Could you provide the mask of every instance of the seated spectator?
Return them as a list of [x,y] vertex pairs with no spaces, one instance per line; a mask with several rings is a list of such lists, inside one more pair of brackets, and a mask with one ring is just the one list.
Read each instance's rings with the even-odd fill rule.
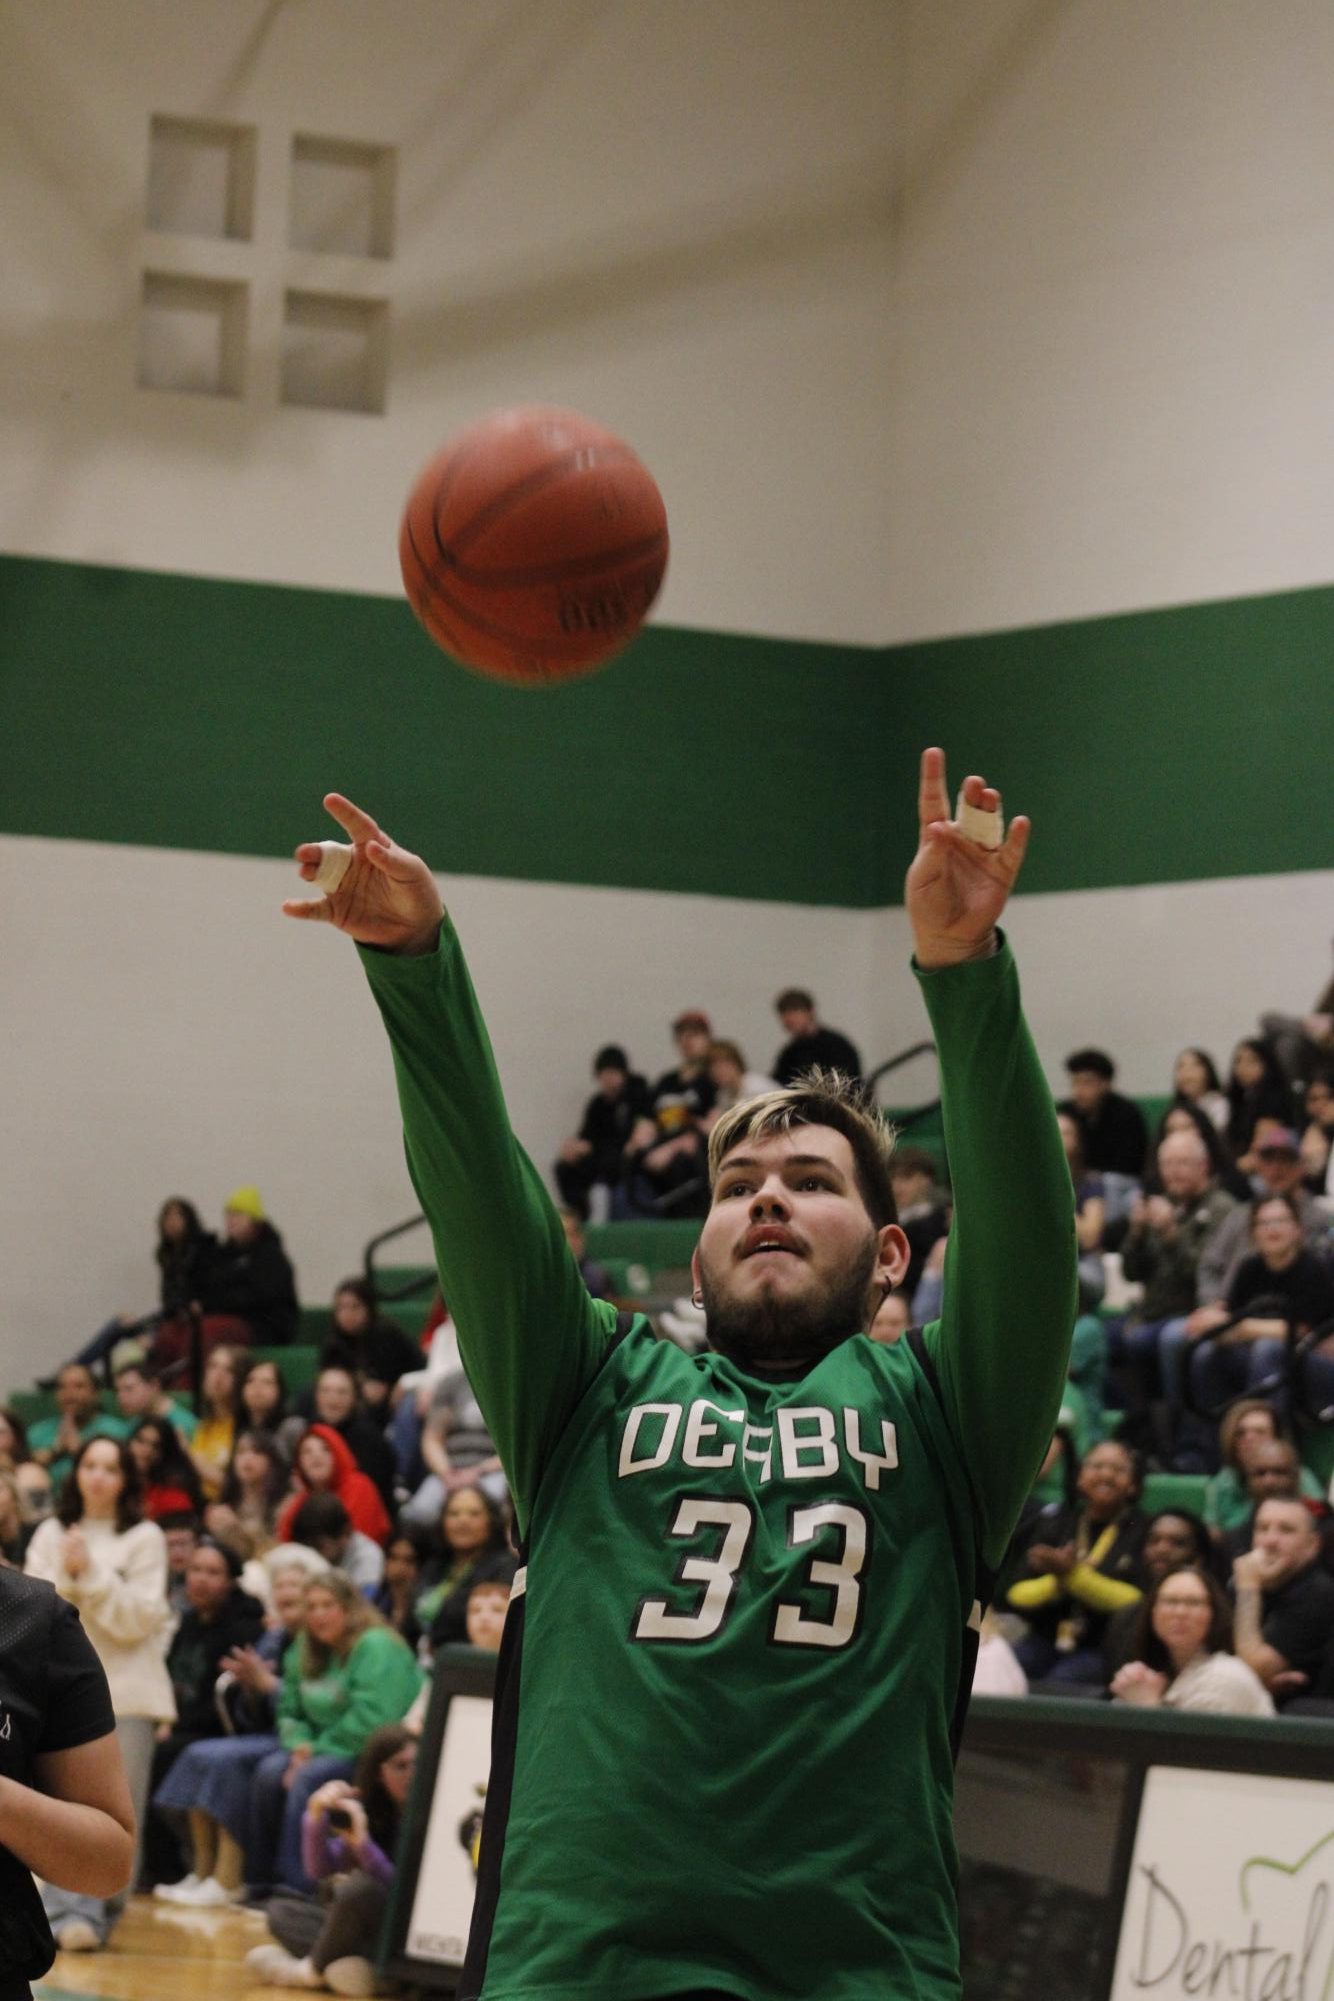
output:
[[157,1217],[157,1240],[154,1255],[160,1274],[160,1306],[163,1317],[172,1318],[201,1305],[209,1291],[211,1276],[216,1267],[220,1248],[216,1235],[204,1227],[195,1205],[185,1198],[176,1196],[164,1200]]
[[1024,1555],[1027,1574],[1009,1588],[1008,1604],[1024,1616],[1029,1629],[1014,1651],[1031,1683],[1045,1678],[1100,1685],[1103,1677],[1102,1647],[1108,1615],[1141,1596],[1140,1556],[1147,1520],[1136,1503],[1141,1481],[1132,1453],[1115,1439],[1094,1447],[1080,1467],[1077,1484],[1080,1505],[1073,1511],[1059,1506],[1044,1508],[1029,1527]]
[[1105,1185],[1102,1176],[1088,1170],[1083,1156],[1083,1129],[1073,1113],[1059,1113],[1058,1121],[1075,1194],[1080,1301],[1085,1308],[1096,1305],[1103,1295],[1105,1282],[1101,1257],[1106,1227]]
[[286,1653],[303,1626],[306,1586],[314,1572],[307,1567],[306,1558],[326,1569],[313,1552],[292,1548],[275,1553],[269,1564],[271,1603],[264,1630],[257,1642],[236,1647],[224,1656],[221,1668],[230,1682],[229,1705],[236,1733],[199,1739],[187,1746],[153,1796],[153,1808],[177,1822],[183,1816],[188,1825],[192,1856],[189,1874],[175,1883],[158,1882],[152,1894],[163,1901],[219,1907],[236,1902],[244,1881],[244,1839],[248,1822],[250,1779],[261,1758],[278,1747],[276,1711]]
[[[105,1670],[138,1829],[142,1829],[156,1729],[175,1720],[175,1703],[163,1653],[169,1615],[166,1593],[166,1555],[162,1529],[142,1518],[138,1476],[124,1441],[92,1436],[84,1438],[60,1495],[58,1516],[41,1523],[32,1536],[25,1558],[25,1572],[53,1584],[58,1594],[77,1608],[83,1627]],[[57,1889],[48,1882],[42,1900],[58,1942],[65,1926],[75,1927],[83,1950],[103,1946],[124,1905],[121,1897],[105,1899]]]
[[1208,1152],[1212,1179],[1239,1203],[1248,1204],[1255,1193],[1250,1178],[1239,1170],[1231,1158],[1221,1135],[1200,1107],[1188,1101],[1177,1101],[1167,1107],[1160,1120],[1154,1143],[1155,1171],[1145,1179],[1144,1193],[1161,1192],[1161,1183],[1156,1172],[1157,1150],[1163,1139],[1175,1132],[1195,1132]]
[[278,1540],[277,1520],[288,1486],[288,1468],[275,1436],[267,1431],[248,1429],[240,1433],[217,1501],[208,1508],[209,1531],[235,1546],[234,1531],[241,1531],[252,1554],[263,1557]]
[[243,1352],[227,1344],[219,1344],[209,1354],[204,1365],[195,1433],[190,1446],[190,1452],[207,1498],[217,1498],[234,1446],[239,1416],[239,1384]]
[[1270,1045],[1259,1038],[1246,1038],[1238,1043],[1233,1053],[1227,1090],[1229,1114],[1225,1137],[1233,1156],[1245,1173],[1257,1172],[1257,1162],[1252,1150],[1258,1124],[1265,1119],[1285,1128],[1291,1127],[1294,1111],[1293,1091]]
[[163,1533],[167,1560],[167,1594],[170,1618],[168,1629],[164,1636],[164,1648],[171,1633],[189,1608],[186,1587],[189,1564],[202,1530],[201,1518],[193,1511],[183,1510],[163,1517],[158,1524]]
[[588,1256],[583,1218],[572,1207],[561,1207],[558,1211],[567,1245],[579,1271],[580,1276],[591,1297],[609,1299],[612,1295],[610,1278],[604,1267]]
[[224,1207],[224,1235],[218,1269],[208,1305],[211,1312],[238,1316],[250,1329],[249,1345],[284,1345],[294,1339],[299,1313],[294,1270],[284,1250],[281,1236],[268,1217],[256,1187],[244,1185],[229,1196]]
[[798,987],[788,987],[775,998],[774,1007],[788,1039],[776,1056],[772,1069],[773,1077],[780,1088],[789,1086],[804,1072],[816,1068],[838,1072],[856,1083],[863,1073],[859,1051],[847,1036],[819,1022],[815,999],[809,991]]
[[610,1216],[613,1192],[620,1190],[626,1152],[637,1123],[651,1114],[652,1096],[645,1078],[631,1070],[624,1048],[610,1043],[598,1051],[592,1064],[597,1090],[586,1103],[579,1131],[563,1143],[553,1171],[562,1202],[585,1220],[594,1209],[603,1222]]
[[25,1522],[23,1506],[17,1482],[12,1471],[0,1468],[0,1565],[22,1570],[24,1556],[32,1531]]
[[203,1515],[203,1495],[199,1476],[186,1450],[170,1422],[163,1418],[147,1417],[136,1426],[127,1442],[142,1483],[144,1515],[149,1519],[160,1522],[166,1517],[184,1512]]
[[293,1524],[297,1513],[309,1496],[330,1495],[340,1501],[347,1513],[351,1527],[382,1549],[390,1531],[390,1519],[375,1483],[358,1468],[349,1447],[336,1430],[318,1422],[309,1427],[298,1448],[293,1469],[293,1490],[278,1517],[277,1531],[279,1540],[293,1540]]
[[512,1596],[514,1572],[507,1574],[498,1561],[494,1574],[484,1574],[484,1567],[480,1567],[468,1593],[465,1618],[465,1638],[468,1645],[482,1651],[499,1652],[509,1605]]
[[371,1599],[372,1604],[390,1626],[400,1634],[415,1652],[422,1637],[422,1630],[415,1616],[415,1610],[427,1557],[427,1541],[424,1533],[408,1526],[399,1526],[391,1535],[385,1551],[383,1580]]
[[1311,1012],[1299,1018],[1273,1012],[1262,1016],[1260,1026],[1265,1040],[1274,1050],[1286,1075],[1293,1080],[1307,1082],[1318,1069],[1328,1066],[1334,1057],[1334,977],[1322,989]]
[[1225,1302],[1192,1316],[1190,1335],[1196,1346],[1191,1361],[1191,1387],[1198,1405],[1206,1412],[1220,1411],[1234,1394],[1270,1395],[1281,1408],[1286,1400],[1286,1376],[1290,1329],[1306,1333],[1334,1318],[1334,1277],[1322,1260],[1303,1248],[1303,1232],[1297,1205],[1291,1197],[1265,1196],[1252,1206],[1253,1255],[1236,1268]]
[[[193,1741],[223,1735],[223,1725],[214,1694],[224,1659],[236,1649],[254,1646],[264,1629],[263,1606],[240,1587],[241,1563],[232,1550],[208,1537],[197,1543],[186,1576],[187,1609],[167,1651],[167,1667],[176,1701],[177,1717],[167,1732],[159,1731],[152,1766],[152,1796],[156,1794],[175,1762]],[[179,1844],[172,1828],[158,1815],[146,1829],[146,1872],[150,1881],[176,1880],[180,1872]]]
[[279,1749],[262,1757],[254,1773],[246,1850],[248,1880],[255,1885],[284,1886],[310,1895],[314,1886],[301,1861],[302,1820],[311,1796],[331,1778],[348,1778],[373,1729],[401,1720],[417,1695],[421,1678],[414,1656],[401,1637],[390,1629],[348,1579],[333,1571],[307,1585],[304,1631],[288,1651],[278,1703]]
[[330,1892],[326,1901],[280,1896],[269,1903],[265,1916],[276,1944],[259,1945],[246,1955],[247,1968],[264,1984],[300,1988],[323,1987],[343,1995],[368,1995],[375,1991],[375,1961],[393,1880],[400,1825],[409,1798],[417,1754],[416,1738],[399,1722],[374,1730],[360,1753],[353,1782],[331,1779],[311,1796],[302,1826],[302,1858],[307,1875]]
[[376,1486],[387,1510],[392,1510],[397,1469],[393,1451],[381,1428],[361,1406],[356,1377],[343,1365],[322,1365],[315,1382],[312,1401],[315,1423],[338,1434],[351,1453],[357,1466]]
[[1127,1393],[1132,1416],[1142,1422],[1153,1413],[1155,1449],[1170,1464],[1184,1403],[1186,1350],[1198,1294],[1200,1260],[1235,1205],[1213,1180],[1207,1150],[1196,1132],[1168,1134],[1158,1148],[1157,1167],[1163,1193],[1143,1196],[1135,1203],[1122,1252],[1124,1276],[1143,1286],[1143,1297],[1125,1325],[1123,1339],[1129,1366]]
[[1172,1103],[1192,1105],[1208,1118],[1215,1131],[1221,1133],[1226,1130],[1230,1116],[1230,1105],[1212,1057],[1202,1049],[1189,1047],[1179,1053],[1174,1062]]
[[144,1418],[162,1418],[169,1422],[177,1436],[188,1443],[192,1440],[197,1420],[189,1405],[166,1392],[156,1371],[145,1361],[129,1360],[114,1369],[113,1380],[117,1413],[126,1428],[127,1437]]
[[[1306,1247],[1320,1255],[1328,1236],[1329,1222],[1319,1200],[1304,1187],[1299,1141],[1293,1130],[1270,1127],[1260,1138],[1255,1150],[1256,1166],[1253,1198],[1272,1195],[1290,1197],[1297,1206]],[[1245,1258],[1253,1254],[1250,1202],[1239,1204],[1222,1222],[1200,1257],[1199,1296],[1201,1306],[1225,1302],[1235,1273]]]
[[504,1505],[508,1490],[503,1468],[482,1412],[465,1372],[459,1368],[433,1388],[428,1415],[421,1436],[421,1452],[428,1474],[412,1497],[400,1511],[401,1520],[410,1525],[428,1528],[435,1526],[447,1497],[456,1490],[480,1486],[498,1507]]
[[901,1282],[902,1288],[910,1297],[915,1293],[929,1254],[933,1247],[947,1236],[950,1225],[950,1201],[947,1193],[937,1185],[937,1164],[933,1155],[918,1146],[897,1147],[890,1162],[891,1182],[900,1225],[908,1239],[910,1254],[907,1270]]
[[29,1462],[32,1458],[25,1425],[16,1412],[7,1407],[0,1407],[0,1470],[14,1470],[18,1465]]
[[36,1421],[28,1430],[28,1445],[32,1458],[47,1468],[54,1488],[58,1491],[70,1472],[83,1443],[90,1438],[122,1439],[125,1429],[120,1420],[101,1410],[97,1387],[90,1368],[84,1363],[68,1362],[59,1370],[55,1385],[56,1415]]
[[1270,1498],[1297,1498],[1313,1501],[1317,1510],[1322,1510],[1322,1499],[1318,1482],[1301,1464],[1296,1448],[1287,1440],[1276,1436],[1256,1443],[1248,1455],[1245,1478],[1245,1493],[1250,1505],[1245,1516],[1220,1537],[1219,1558],[1225,1575],[1230,1576],[1236,1558],[1252,1548],[1256,1512],[1263,1501]]
[[1086,1048],[1073,1052],[1064,1063],[1070,1079],[1070,1097],[1056,1106],[1058,1111],[1076,1116],[1083,1134],[1083,1156],[1087,1171],[1105,1174],[1111,1172],[1138,1179],[1143,1174],[1148,1148],[1148,1133],[1138,1105],[1111,1089],[1116,1072],[1112,1059],[1100,1049]]
[[278,1437],[291,1415],[290,1397],[281,1367],[272,1360],[251,1358],[246,1361],[240,1381],[238,1395],[240,1421],[250,1430]]
[[1234,1560],[1232,1579],[1235,1607],[1235,1644],[1237,1655],[1253,1669],[1279,1705],[1304,1691],[1320,1675],[1334,1629],[1334,1582],[1320,1566],[1320,1539],[1315,1521],[1303,1500],[1291,1498],[1268,1498],[1257,1508],[1252,1549]]
[[363,1403],[386,1417],[391,1393],[404,1375],[419,1370],[424,1359],[421,1349],[396,1322],[378,1313],[371,1287],[363,1278],[349,1277],[340,1282],[333,1295],[331,1329],[322,1342],[319,1359],[321,1368],[337,1366],[350,1372],[359,1386]]
[[1139,1614],[1137,1643],[1132,1658],[1115,1673],[1110,1691],[1114,1699],[1139,1707],[1164,1707],[1210,1713],[1267,1716],[1274,1714],[1273,1698],[1251,1667],[1232,1653],[1232,1616],[1225,1596],[1213,1577],[1197,1566],[1174,1568],[1151,1584]]
[[1334,1196],[1334,1074],[1323,1072],[1314,1075],[1306,1087],[1304,1097],[1304,1121],[1299,1141],[1299,1151],[1303,1172],[1303,1186],[1317,1198],[1325,1198],[1327,1212],[1334,1214],[1330,1198]]
[[911,1325],[910,1302],[903,1292],[895,1288],[885,1293],[878,1306],[867,1332],[872,1341],[892,1345],[901,1339]]
[[[1221,1466],[1207,1484],[1204,1505],[1204,1522],[1218,1539],[1250,1521],[1255,1503],[1247,1488],[1251,1462],[1262,1446],[1281,1441],[1278,1419],[1273,1407],[1262,1400],[1245,1399],[1233,1403],[1221,1419],[1218,1438]],[[1322,1495],[1319,1484],[1306,1468],[1300,1469],[1300,1493],[1318,1501]]]
[[320,1555],[330,1569],[340,1572],[368,1597],[373,1597],[381,1582],[384,1572],[384,1548],[354,1527],[343,1502],[330,1492],[315,1492],[302,1501],[291,1518],[291,1541]]
[[709,1075],[715,1090],[714,1103],[704,1122],[709,1130],[722,1113],[733,1108],[736,1104],[778,1089],[775,1078],[748,1068],[744,1055],[734,1040],[714,1040],[709,1046],[707,1059]]
[[[1141,1581],[1147,1591],[1171,1572],[1183,1568],[1212,1569],[1214,1555],[1210,1535],[1200,1518],[1184,1510],[1167,1508],[1148,1518],[1140,1560]],[[1142,1601],[1135,1601],[1110,1614],[1105,1630],[1103,1645],[1104,1673],[1110,1684],[1119,1668],[1135,1657],[1141,1641]]]
[[511,1555],[505,1514],[493,1498],[478,1486],[461,1486],[450,1494],[440,1515],[438,1547],[425,1568],[422,1588],[414,1611],[419,1627],[428,1634],[432,1648],[464,1640],[467,1596],[479,1575],[513,1577],[515,1567]]
[[714,1105],[715,1093],[706,1062],[712,1038],[708,1017],[695,1009],[681,1013],[671,1028],[679,1051],[678,1065],[658,1078],[652,1090],[649,1110],[633,1127],[626,1157],[626,1198],[631,1212],[645,1214],[703,1215],[708,1199],[704,1122]]

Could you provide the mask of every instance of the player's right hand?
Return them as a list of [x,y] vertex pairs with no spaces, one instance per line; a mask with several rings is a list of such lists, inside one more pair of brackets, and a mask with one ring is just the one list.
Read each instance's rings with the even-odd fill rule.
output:
[[[410,956],[433,951],[445,910],[426,862],[398,846],[369,815],[341,794],[329,793],[322,803],[351,841],[351,860],[336,889],[319,897],[288,899],[282,907],[285,914],[303,920],[330,923],[359,943]],[[304,882],[313,883],[324,855],[319,843],[300,844],[294,852]]]

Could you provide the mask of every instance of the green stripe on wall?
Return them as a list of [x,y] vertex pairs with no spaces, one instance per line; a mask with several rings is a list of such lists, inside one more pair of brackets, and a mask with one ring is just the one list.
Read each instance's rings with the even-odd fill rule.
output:
[[442,659],[399,601],[0,556],[4,761],[0,827],[13,833],[277,856],[320,828],[319,796],[333,785],[362,800],[448,872],[861,907],[897,902],[913,839],[916,753],[923,742],[945,742],[956,777],[983,768],[1037,824],[1024,887],[1038,892],[1334,866],[1334,830],[1328,812],[1334,648],[1334,588],[880,650],[812,645],[654,628],[612,669],[568,688],[527,692],[482,681]]

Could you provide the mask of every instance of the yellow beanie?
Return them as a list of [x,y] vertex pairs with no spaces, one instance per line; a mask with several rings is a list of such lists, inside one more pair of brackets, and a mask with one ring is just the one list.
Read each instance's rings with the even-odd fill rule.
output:
[[229,1212],[244,1214],[259,1222],[267,1221],[266,1214],[258,1189],[252,1185],[244,1185],[234,1190],[227,1198],[224,1204],[224,1209]]

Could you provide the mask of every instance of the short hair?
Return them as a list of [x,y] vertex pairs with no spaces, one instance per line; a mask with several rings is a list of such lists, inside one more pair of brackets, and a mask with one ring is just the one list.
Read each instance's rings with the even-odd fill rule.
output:
[[733,1039],[717,1038],[711,1043],[708,1053],[709,1060],[720,1057],[735,1064],[743,1072],[746,1068],[746,1060],[738,1044]]
[[621,1045],[608,1044],[600,1048],[595,1054],[592,1065],[593,1074],[596,1075],[604,1070],[613,1070],[625,1075],[629,1074],[630,1067],[626,1051]]
[[320,1538],[345,1536],[351,1528],[351,1520],[344,1503],[331,1493],[310,1494],[293,1513],[290,1525],[290,1540],[314,1547]]
[[126,1376],[132,1374],[138,1375],[148,1382],[157,1383],[161,1381],[160,1372],[154,1368],[147,1358],[142,1359],[127,1359],[114,1368],[112,1374],[114,1384],[118,1384]]
[[1312,1537],[1319,1540],[1319,1530],[1315,1518],[1303,1497],[1298,1493],[1291,1495],[1268,1495],[1258,1502],[1255,1509],[1254,1526],[1258,1526],[1258,1519],[1260,1511],[1265,1508],[1275,1506],[1298,1509]]
[[96,1380],[93,1370],[88,1364],[77,1361],[69,1361],[59,1367],[56,1376],[56,1384],[73,1372],[81,1375],[86,1381],[89,1387],[96,1391]]
[[194,1511],[177,1509],[168,1511],[156,1517],[157,1523],[164,1534],[188,1530],[197,1536],[202,1533],[202,1525],[199,1517]]
[[1216,1579],[1202,1565],[1186,1564],[1174,1567],[1147,1590],[1140,1607],[1132,1658],[1142,1662],[1159,1672],[1170,1674],[1173,1668],[1166,1647],[1153,1630],[1152,1618],[1158,1597],[1173,1578],[1187,1575],[1204,1584],[1211,1610],[1210,1625],[1203,1644],[1205,1652],[1232,1652],[1232,1612],[1226,1597]]
[[1096,1074],[1110,1083],[1116,1075],[1116,1065],[1107,1053],[1097,1048],[1080,1048],[1066,1057],[1064,1066],[1069,1074],[1084,1073]]
[[815,1068],[803,1073],[792,1085],[742,1102],[721,1116],[710,1133],[708,1148],[708,1179],[711,1193],[726,1156],[744,1141],[763,1141],[808,1126],[826,1126],[840,1133],[848,1142],[853,1153],[858,1189],[873,1225],[879,1229],[898,1220],[891,1179],[895,1135],[859,1085],[839,1072]]
[[891,1169],[891,1175],[925,1174],[934,1181],[938,1173],[938,1164],[935,1158],[927,1149],[916,1146],[907,1146],[895,1149]]
[[1286,1208],[1296,1223],[1302,1224],[1301,1212],[1294,1195],[1282,1192],[1268,1192],[1253,1199],[1250,1205],[1250,1217],[1252,1228],[1258,1220],[1261,1210],[1277,1202]]
[[807,990],[795,986],[784,989],[775,999],[774,1010],[780,1015],[786,1012],[800,1010],[815,1011],[815,1001],[813,995]]
[[1185,1521],[1190,1530],[1195,1549],[1194,1562],[1207,1569],[1213,1561],[1213,1546],[1207,1527],[1200,1517],[1184,1506],[1170,1506],[1159,1509],[1150,1515],[1144,1525],[1145,1540],[1157,1525],[1165,1519]]

